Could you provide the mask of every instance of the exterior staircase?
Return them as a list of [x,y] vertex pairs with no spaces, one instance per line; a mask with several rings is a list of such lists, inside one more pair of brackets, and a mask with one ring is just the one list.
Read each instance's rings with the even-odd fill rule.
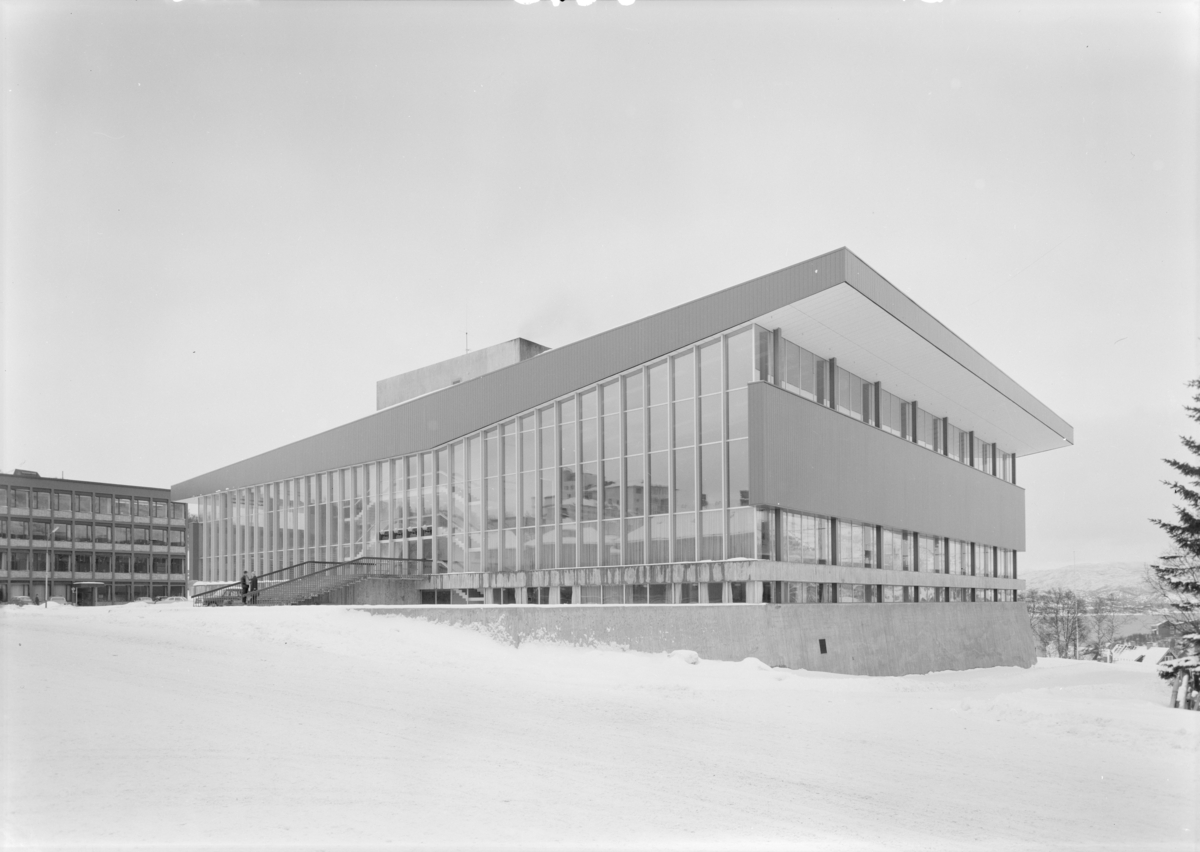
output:
[[[370,578],[379,578],[416,581],[421,574],[424,560],[399,559],[384,557],[362,557],[346,562],[335,563],[312,561],[302,563],[262,575],[257,593],[248,593],[247,604],[265,606],[302,604],[332,593],[344,590]],[[193,605],[243,605],[240,581],[192,595]]]

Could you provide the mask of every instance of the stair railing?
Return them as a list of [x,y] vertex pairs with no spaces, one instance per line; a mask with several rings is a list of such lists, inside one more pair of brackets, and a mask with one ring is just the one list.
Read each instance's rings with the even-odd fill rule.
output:
[[[331,571],[366,563],[377,563],[390,569],[385,572],[381,570],[375,573],[385,573],[389,576],[414,576],[429,572],[423,568],[431,564],[432,560],[390,557],[365,556],[342,562],[309,560],[259,575],[259,600],[269,590],[315,575],[324,575]],[[241,579],[235,582],[209,589],[192,596],[193,605],[199,606],[240,602],[242,596]],[[369,576],[367,572],[359,576]],[[264,581],[271,583],[263,586]]]

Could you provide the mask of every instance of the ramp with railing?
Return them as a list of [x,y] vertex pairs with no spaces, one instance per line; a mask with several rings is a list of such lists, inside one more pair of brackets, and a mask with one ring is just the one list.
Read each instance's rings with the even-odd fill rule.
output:
[[307,561],[259,576],[259,590],[244,593],[240,581],[194,594],[191,601],[197,606],[220,605],[288,605],[304,603],[330,593],[345,589],[370,578],[417,581],[426,570],[429,560],[382,557],[361,557],[344,562]]

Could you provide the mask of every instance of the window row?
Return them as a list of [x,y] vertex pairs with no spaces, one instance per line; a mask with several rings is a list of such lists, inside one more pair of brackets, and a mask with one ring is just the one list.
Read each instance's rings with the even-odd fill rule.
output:
[[92,574],[127,574],[132,573],[185,574],[185,558],[131,554],[92,554],[13,550],[0,552],[0,570],[7,570],[11,573],[46,572],[49,565],[55,573]]
[[920,408],[917,402],[903,400],[882,388],[880,383],[866,380],[837,365],[835,358],[825,359],[766,329],[755,326],[755,379],[776,384],[789,391],[921,446],[1009,482],[1015,482],[1015,456],[950,423],[948,418],[940,418]]
[[789,562],[980,576],[1014,578],[1016,570],[1016,554],[1014,550],[847,520],[780,511],[779,552],[777,557],[771,555],[775,536],[771,514],[762,512],[760,519],[760,557]]
[[776,603],[780,604],[843,603],[966,602],[1014,602],[1017,598],[1015,590],[862,584],[775,581],[759,583],[761,602],[748,599],[751,584],[746,582],[719,582],[697,583],[506,588],[449,590],[422,590],[421,603],[425,605],[480,604],[581,604],[604,605],[728,603]]
[[506,562],[503,552],[555,549],[557,567],[600,563],[640,534],[644,551],[677,538],[688,559],[732,556],[724,510],[749,505],[747,385],[752,376],[752,332],[749,327],[699,343],[526,412],[433,451],[204,497],[198,502],[207,553],[216,557],[214,578],[235,576],[250,566],[268,571],[308,559],[345,559],[366,555],[429,559],[439,571],[477,570]]
[[[66,583],[54,582],[51,587],[51,595],[60,595],[72,603],[77,603],[86,596],[90,596],[92,604],[126,603],[143,598],[152,598],[156,601],[169,596],[183,596],[187,594],[187,583],[177,578],[150,583],[134,581],[124,578],[118,578],[109,582],[93,586],[87,591]],[[33,581],[0,583],[0,603],[8,602],[19,596],[27,596],[40,603],[46,586],[38,579]]]
[[0,540],[14,539],[21,540],[62,541],[168,546],[184,546],[186,542],[186,530],[160,527],[133,526],[30,520],[0,517]]
[[182,520],[186,519],[186,503],[174,503],[164,500],[64,491],[56,491],[0,485],[0,511],[10,507],[17,509],[34,509],[61,512],[89,513],[163,519]]

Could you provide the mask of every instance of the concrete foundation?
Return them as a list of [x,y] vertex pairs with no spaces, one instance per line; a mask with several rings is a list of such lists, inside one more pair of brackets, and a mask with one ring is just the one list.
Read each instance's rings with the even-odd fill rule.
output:
[[304,602],[305,604],[360,605],[419,605],[421,597],[416,585],[412,580],[376,577],[368,577],[350,586],[330,591]]
[[581,645],[612,644],[647,653],[691,649],[705,659],[736,661],[753,656],[772,666],[850,674],[890,676],[997,666],[1030,667],[1036,660],[1036,646],[1025,603],[891,604],[551,606],[432,606],[372,608],[375,615],[400,615],[455,625],[478,625],[495,637],[516,644],[533,639]]

